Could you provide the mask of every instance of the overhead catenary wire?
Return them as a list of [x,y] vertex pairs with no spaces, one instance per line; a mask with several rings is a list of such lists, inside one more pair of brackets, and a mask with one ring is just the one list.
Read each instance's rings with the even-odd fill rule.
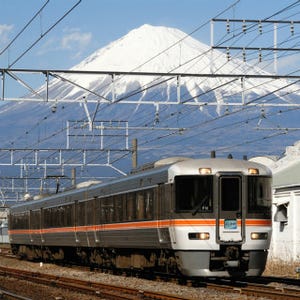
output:
[[[295,4],[299,2],[298,1],[296,2],[295,3]],[[285,10],[284,8],[283,12]],[[274,15],[276,15],[275,13]]]
[[11,63],[8,66],[8,68],[10,68],[14,65],[25,55],[42,39],[55,27],[68,15],[79,5],[82,0],[80,0],[72,6],[67,12],[54,23],[43,33],[42,32],[39,38],[38,38],[24,51]]
[[29,26],[36,18],[44,9],[46,7],[50,0],[47,0],[43,5],[34,15],[25,25],[16,35],[8,44],[8,45],[3,48],[0,52],[0,57],[19,37]]
[[[141,88],[140,91],[141,92],[145,90],[146,89],[148,88]],[[137,94],[139,90],[136,90],[135,94]],[[123,99],[122,100],[126,98],[126,96],[121,98]],[[194,59],[195,59],[195,58],[194,57]]]
[[[141,64],[135,67],[130,71],[132,71],[136,70],[142,67],[159,56],[166,52],[177,45],[185,39],[193,34],[198,31],[209,23],[209,20],[208,20],[196,28],[191,32],[190,33],[185,35],[184,37],[180,39],[176,42],[172,44],[168,47],[150,58]],[[215,16],[215,18],[219,17],[220,16],[229,10],[240,2],[240,0],[238,0],[236,1],[230,5]],[[96,110],[95,115],[97,112]]]

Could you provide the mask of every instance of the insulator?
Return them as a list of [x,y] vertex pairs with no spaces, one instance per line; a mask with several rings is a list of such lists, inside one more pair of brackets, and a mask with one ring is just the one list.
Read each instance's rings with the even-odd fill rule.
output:
[[258,25],[259,34],[262,34],[262,27],[261,20]]
[[245,21],[243,21],[242,30],[245,34],[246,33],[247,27]]
[[243,60],[245,63],[246,61],[246,53],[244,48],[243,50],[243,54],[242,52]]
[[57,109],[57,105],[55,103],[51,108],[52,113],[55,113]]
[[262,54],[260,49],[259,51],[258,58],[259,62],[262,62]]
[[229,48],[226,49],[226,53],[227,61],[231,60],[230,59],[230,53]]
[[294,35],[294,23],[295,22],[291,21],[290,28],[291,35]]
[[230,25],[229,20],[227,20],[226,27],[227,34],[228,33],[230,33]]
[[157,104],[155,105],[156,109],[155,114],[154,125],[157,125],[158,124],[160,120],[159,119],[159,105]]
[[159,113],[157,112],[155,114],[155,118],[154,123],[156,126],[159,122]]

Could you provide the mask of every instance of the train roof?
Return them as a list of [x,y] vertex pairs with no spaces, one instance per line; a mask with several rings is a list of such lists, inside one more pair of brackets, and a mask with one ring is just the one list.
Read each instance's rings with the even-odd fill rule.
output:
[[259,175],[270,176],[272,175],[271,170],[267,166],[254,162],[246,160],[229,159],[219,158],[213,158],[211,159],[192,159],[179,162],[169,166],[169,172],[174,176],[179,175],[177,174],[195,175],[199,174],[199,168],[211,168],[211,174],[215,174],[219,172],[239,172],[245,175],[249,175],[249,168],[259,169]]
[[[208,168],[211,170],[211,174],[215,174],[219,172],[238,172],[247,175],[249,168],[253,168],[258,169],[260,175],[271,176],[271,171],[264,165],[254,162],[243,160],[217,158],[209,159],[194,159],[181,158],[177,159],[168,159],[162,160],[155,164],[151,168],[122,177],[111,180],[106,182],[98,183],[88,186],[80,188],[72,189],[35,200],[25,201],[19,203],[11,207],[11,209],[28,205],[32,208],[45,203],[47,207],[51,207],[52,202],[57,204],[57,200],[65,204],[74,202],[75,198],[72,197],[81,193],[87,195],[88,193],[90,198],[100,194],[106,196],[116,194],[127,190],[127,191],[143,189],[163,183],[173,183],[175,176],[182,175],[199,175],[199,170],[202,168]],[[76,200],[81,200],[78,196]]]

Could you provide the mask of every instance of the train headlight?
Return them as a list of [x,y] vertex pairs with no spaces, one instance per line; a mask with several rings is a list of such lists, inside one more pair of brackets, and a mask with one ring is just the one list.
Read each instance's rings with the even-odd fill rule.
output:
[[254,240],[267,240],[268,236],[268,233],[264,232],[252,232],[251,235],[251,239]]
[[259,175],[259,170],[256,168],[248,168],[248,174],[251,175]]
[[199,174],[204,175],[208,175],[212,173],[212,169],[210,168],[199,168]]
[[189,233],[188,236],[190,240],[208,240],[210,238],[210,234],[207,232],[192,232],[194,233]]

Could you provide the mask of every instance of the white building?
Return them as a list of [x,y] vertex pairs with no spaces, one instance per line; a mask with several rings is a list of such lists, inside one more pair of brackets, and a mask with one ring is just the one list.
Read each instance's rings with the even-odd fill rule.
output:
[[283,157],[277,160],[275,158],[261,157],[257,157],[250,160],[259,162],[268,166],[273,171],[273,231],[270,252],[270,258],[288,261],[300,261],[300,143],[299,141],[293,145],[295,146],[288,146]]

